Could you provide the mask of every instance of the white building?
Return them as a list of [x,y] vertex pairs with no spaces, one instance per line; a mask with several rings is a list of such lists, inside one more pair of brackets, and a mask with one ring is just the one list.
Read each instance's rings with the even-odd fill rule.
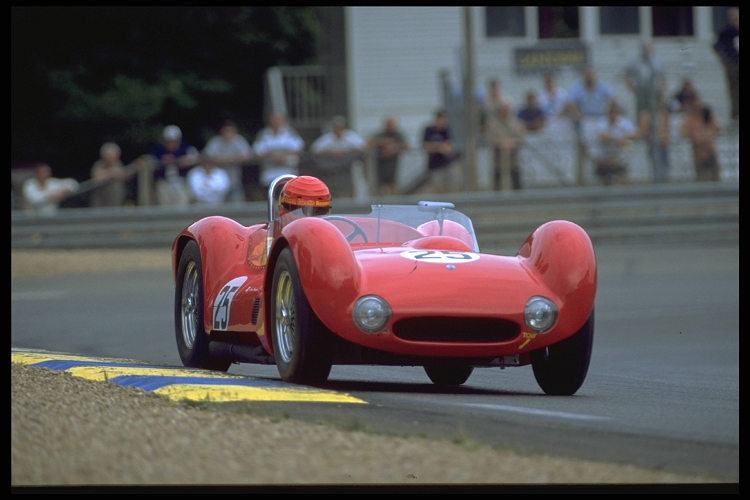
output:
[[[520,104],[528,90],[541,88],[543,71],[554,70],[559,85],[567,89],[580,78],[580,71],[585,64],[594,67],[600,79],[610,85],[629,116],[633,116],[634,99],[624,82],[624,67],[639,54],[642,41],[653,40],[657,56],[665,66],[669,95],[675,93],[684,78],[692,79],[703,100],[711,105],[725,125],[729,120],[729,100],[723,68],[712,48],[717,33],[725,23],[725,7],[608,6],[558,7],[514,6],[486,7],[373,6],[343,8],[343,61],[333,63],[333,67],[345,67],[346,80],[346,111],[351,127],[366,137],[380,128],[384,115],[395,115],[415,150],[403,159],[402,170],[407,177],[420,170],[423,158],[418,149],[423,129],[431,119],[434,110],[448,105],[440,72],[445,74],[454,92],[460,94],[468,66],[476,93],[482,94],[490,78],[499,78],[504,93]],[[546,142],[541,145],[550,158],[533,151],[525,159],[527,185],[557,183],[548,163],[554,162],[568,180],[574,182],[573,153],[558,150],[572,147],[567,129],[560,126],[552,130],[554,146]],[[689,153],[675,132],[674,163],[689,163]],[[634,181],[650,179],[645,162],[633,166],[631,177]],[[738,161],[738,130],[728,153],[731,170]],[[689,166],[673,170],[673,179],[691,178]],[[453,127],[463,134],[463,120],[460,112],[451,119]],[[465,58],[467,38],[471,40],[470,59]],[[486,162],[480,151],[479,162]],[[634,148],[634,157],[642,153]]]

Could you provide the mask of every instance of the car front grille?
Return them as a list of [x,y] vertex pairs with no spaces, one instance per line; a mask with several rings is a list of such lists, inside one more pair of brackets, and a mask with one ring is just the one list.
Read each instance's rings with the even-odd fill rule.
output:
[[404,340],[422,342],[473,343],[491,343],[508,341],[513,339],[519,335],[520,329],[517,323],[506,320],[491,318],[432,317],[420,317],[398,320],[393,326],[393,332],[396,337]]

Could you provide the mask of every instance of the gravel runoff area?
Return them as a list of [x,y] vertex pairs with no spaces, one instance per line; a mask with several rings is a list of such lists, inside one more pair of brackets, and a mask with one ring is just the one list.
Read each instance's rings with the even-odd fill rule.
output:
[[[364,487],[431,488],[437,486],[479,488],[533,487],[541,485],[567,488],[577,485],[685,485],[716,482],[710,477],[688,476],[634,467],[528,454],[491,448],[474,442],[379,435],[368,431],[343,429],[330,424],[303,422],[281,416],[273,417],[228,411],[219,404],[208,405],[177,402],[133,388],[82,379],[63,372],[11,363],[11,487],[107,486],[112,487],[202,485],[206,486],[342,488],[348,486]],[[168,250],[94,251],[11,250],[11,277],[15,278],[58,272],[88,272],[112,269],[115,262],[123,269],[156,269],[171,265]]]

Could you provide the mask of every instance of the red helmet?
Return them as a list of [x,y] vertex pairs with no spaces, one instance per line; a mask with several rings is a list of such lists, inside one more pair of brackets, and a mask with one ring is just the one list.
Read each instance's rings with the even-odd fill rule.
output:
[[308,216],[315,215],[325,215],[330,212],[331,202],[331,197],[329,189],[322,181],[315,177],[309,176],[299,176],[285,183],[282,189],[279,200],[279,215],[283,215],[296,209],[301,208],[304,215]]

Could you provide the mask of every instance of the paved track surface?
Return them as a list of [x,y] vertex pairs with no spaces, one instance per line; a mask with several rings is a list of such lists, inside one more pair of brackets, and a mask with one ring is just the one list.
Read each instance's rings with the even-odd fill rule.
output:
[[[544,397],[528,368],[476,370],[465,386],[452,392],[435,390],[420,368],[334,367],[329,383],[318,389],[347,395],[367,402],[354,405],[302,402],[227,403],[231,405],[251,404],[254,411],[276,418],[281,415],[307,420],[349,424],[406,435],[469,439],[498,448],[559,455],[716,478],[731,483],[739,481],[739,279],[739,249],[735,246],[701,244],[686,246],[637,246],[596,248],[600,269],[594,354],[587,382],[573,398]],[[168,255],[157,254],[151,266],[142,254],[128,270],[99,272],[75,272],[73,263],[63,275],[15,270],[25,257],[18,254],[12,257],[12,346],[110,358],[127,358],[162,366],[179,367],[171,325],[172,287]],[[273,366],[234,365],[229,373],[271,383],[280,382]],[[111,269],[126,259],[105,255],[104,269]],[[96,270],[92,257],[84,268]]]

